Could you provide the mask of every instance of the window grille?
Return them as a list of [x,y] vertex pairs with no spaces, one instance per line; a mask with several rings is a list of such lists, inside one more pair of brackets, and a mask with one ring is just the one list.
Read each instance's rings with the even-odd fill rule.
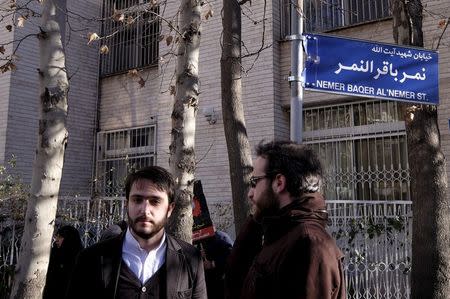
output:
[[97,158],[96,187],[97,195],[106,196],[123,196],[124,180],[128,173],[137,169],[147,166],[155,164],[156,148],[156,125],[132,128],[121,130],[99,132],[97,136]]
[[150,0],[104,0],[104,13],[103,36],[108,36],[103,43],[109,47],[109,53],[101,55],[101,75],[104,76],[127,71],[127,70],[157,65],[159,52],[159,34],[160,28],[159,19],[156,17],[159,12],[159,8],[152,5]]
[[409,278],[410,269],[412,216],[410,189],[410,183],[405,126],[396,102],[374,100],[305,108],[303,121],[304,129],[304,143],[311,145],[320,156],[324,166],[325,185],[323,191],[326,197],[329,215],[329,230],[336,239],[338,246],[345,252],[344,265],[348,298],[409,298],[410,291]]
[[[357,24],[384,18],[391,15],[389,0],[304,0],[303,4],[305,25],[305,32],[319,32]],[[291,4],[297,2],[292,0],[280,0],[281,10],[281,38],[291,34],[290,25],[290,12],[292,8]]]
[[324,192],[328,200],[410,200],[410,190],[409,169],[407,157],[407,145],[405,127],[395,102],[377,101],[352,103],[304,109],[304,143],[310,144],[316,150],[325,166],[325,185]]

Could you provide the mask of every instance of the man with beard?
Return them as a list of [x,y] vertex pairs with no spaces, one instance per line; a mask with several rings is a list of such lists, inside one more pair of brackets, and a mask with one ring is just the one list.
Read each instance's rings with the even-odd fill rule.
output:
[[174,181],[170,173],[160,167],[152,166],[141,169],[127,177],[125,185],[126,204],[128,219],[128,229],[120,235],[96,244],[82,252],[78,258],[66,297],[71,298],[184,298],[206,298],[206,288],[201,253],[193,246],[175,238],[166,233],[164,228],[174,208]]
[[252,214],[242,228],[235,242],[228,263],[226,274],[226,297],[230,299],[298,298],[307,299],[344,299],[346,295],[342,264],[343,254],[338,248],[334,240],[325,230],[327,219],[326,204],[324,198],[319,192],[322,182],[322,170],[320,161],[314,152],[307,147],[291,142],[280,142],[259,143],[256,149],[257,158],[254,162],[253,175],[250,179],[250,186],[248,197],[252,206]]

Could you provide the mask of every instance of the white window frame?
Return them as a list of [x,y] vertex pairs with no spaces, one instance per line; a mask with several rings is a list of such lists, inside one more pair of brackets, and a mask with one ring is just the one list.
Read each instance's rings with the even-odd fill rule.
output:
[[109,197],[114,196],[123,196],[123,183],[126,176],[130,171],[143,167],[156,164],[156,148],[157,128],[155,123],[151,125],[127,128],[115,130],[97,132],[96,175],[95,179],[96,185],[96,195]]

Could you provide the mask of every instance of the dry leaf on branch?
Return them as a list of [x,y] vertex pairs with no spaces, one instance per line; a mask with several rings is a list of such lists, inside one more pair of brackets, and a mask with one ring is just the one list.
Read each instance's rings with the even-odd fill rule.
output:
[[11,71],[15,71],[17,68],[15,64],[11,62],[9,65],[9,67]]
[[102,45],[100,48],[100,53],[103,54],[107,54],[109,53],[109,49],[107,45]]
[[10,61],[9,61],[3,65],[0,66],[0,72],[3,73],[7,72],[8,71],[15,71],[16,69],[16,65]]
[[125,15],[124,14],[120,12],[115,9],[114,9],[112,17],[113,20],[117,22],[123,22],[125,18]]
[[438,24],[438,28],[442,28],[440,29],[444,28],[445,24],[446,26],[447,20],[448,19],[441,19]]
[[133,69],[128,71],[128,75],[131,77],[138,77],[138,71],[137,69]]
[[135,21],[135,20],[132,16],[128,16],[126,22],[129,26],[130,25],[134,23]]
[[93,32],[95,33],[88,33],[88,43],[87,43],[88,45],[92,42],[96,40],[100,39],[100,38],[97,33]]
[[122,12],[121,14],[115,15],[114,14],[113,19],[117,22],[123,22],[125,18],[125,16]]
[[176,89],[174,85],[172,85],[169,87],[170,93],[171,95],[175,95],[176,93]]
[[24,27],[24,23],[26,19],[25,17],[21,16],[19,16],[17,20],[17,26],[20,27]]
[[139,79],[138,83],[140,86],[140,88],[146,87],[145,86],[146,81],[141,77],[140,76],[140,81]]
[[205,15],[205,19],[207,20],[211,17],[213,17],[214,13],[214,12],[211,8]]
[[174,37],[170,35],[166,37],[166,43],[168,47],[172,42],[173,38]]

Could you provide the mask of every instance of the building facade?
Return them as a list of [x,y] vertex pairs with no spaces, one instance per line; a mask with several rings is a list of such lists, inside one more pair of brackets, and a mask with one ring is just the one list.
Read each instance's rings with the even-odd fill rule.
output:
[[[78,194],[84,197],[122,197],[123,177],[130,169],[152,164],[168,167],[173,96],[169,91],[174,79],[176,35],[167,25],[175,21],[179,2],[173,1],[157,7],[144,0],[69,1],[69,22],[73,25],[66,29],[66,52],[70,79],[69,110],[69,136],[60,195],[69,197]],[[397,102],[305,91],[303,115],[304,143],[310,144],[316,149],[327,168],[325,190],[331,215],[331,229],[346,253],[346,268],[350,298],[364,298],[376,294],[384,298],[408,298],[411,199],[405,128]],[[243,66],[242,94],[248,135],[252,147],[261,140],[289,139],[290,90],[287,79],[290,69],[290,43],[286,38],[290,33],[290,0],[267,0],[244,5],[242,21],[243,49]],[[195,137],[197,164],[196,177],[200,179],[216,225],[233,235],[230,178],[221,107],[220,65],[222,25],[220,15],[221,1],[207,1],[204,6],[199,67],[201,90]],[[5,162],[12,153],[18,157],[18,170],[26,181],[30,180],[37,127],[37,41],[27,41],[26,46],[19,48],[18,70],[0,75],[0,162]],[[392,23],[389,0],[304,0],[305,32],[317,32],[393,44]],[[445,1],[424,0],[424,30],[425,48],[434,50],[439,42],[439,78],[440,90],[439,121],[443,153],[450,155],[449,121],[450,117],[450,35],[439,22],[450,15],[450,4]],[[86,46],[87,32],[99,32],[108,38],[93,46]],[[0,38],[6,39],[26,34],[32,27],[7,32],[1,25]],[[98,53],[103,44],[109,49],[103,54]],[[212,17],[205,18],[210,9],[216,11]],[[158,15],[166,17],[164,22],[159,22]],[[78,18],[87,14],[92,18]]]
[[[91,191],[94,161],[94,137],[96,130],[98,91],[98,49],[86,46],[86,37],[88,32],[95,31],[100,27],[101,3],[97,1],[85,1],[68,1],[67,8],[67,20],[65,40],[66,63],[70,86],[69,95],[69,110],[68,121],[69,139],[66,151],[63,176],[61,183],[62,193],[68,196],[90,196]],[[16,70],[12,72],[4,72],[0,76],[0,164],[6,163],[14,155],[17,162],[14,171],[19,174],[26,183],[31,183],[32,168],[37,140],[39,112],[39,83],[38,79],[39,57],[38,41],[36,36],[27,36],[36,32],[41,20],[37,17],[30,17],[26,20],[23,28],[13,26],[10,32],[5,26],[15,23],[21,14],[25,15],[27,11],[31,16],[31,11],[40,12],[40,4],[30,2],[27,9],[19,10],[16,14],[3,17],[0,28],[0,37],[1,43],[7,43],[5,54],[16,51]],[[96,16],[98,21],[90,20]],[[9,7],[9,3],[1,3]],[[7,14],[2,11],[2,15]]]

